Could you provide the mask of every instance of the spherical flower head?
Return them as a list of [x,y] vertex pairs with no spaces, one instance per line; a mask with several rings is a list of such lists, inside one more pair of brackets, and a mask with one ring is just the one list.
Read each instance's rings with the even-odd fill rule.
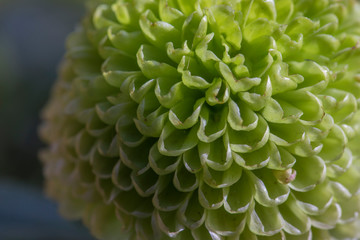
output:
[[140,240],[177,239],[187,240],[226,239],[254,240],[259,239],[360,239],[360,110],[360,4],[350,0],[98,0],[88,7],[88,15],[67,41],[67,53],[50,100],[43,113],[42,137],[50,146],[40,154],[44,164],[47,193],[59,202],[61,213],[70,218],[82,219],[96,237],[103,239],[136,239]]

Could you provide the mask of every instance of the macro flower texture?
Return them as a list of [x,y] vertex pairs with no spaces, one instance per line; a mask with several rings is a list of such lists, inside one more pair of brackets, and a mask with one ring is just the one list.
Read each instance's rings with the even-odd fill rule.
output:
[[50,99],[43,112],[40,134],[48,146],[40,155],[43,162],[47,194],[58,201],[61,214],[71,219],[81,219],[97,238],[108,240],[281,240],[307,240],[360,239],[360,110],[360,4],[353,0],[97,0],[88,4],[88,13],[76,30],[68,37],[66,54]]

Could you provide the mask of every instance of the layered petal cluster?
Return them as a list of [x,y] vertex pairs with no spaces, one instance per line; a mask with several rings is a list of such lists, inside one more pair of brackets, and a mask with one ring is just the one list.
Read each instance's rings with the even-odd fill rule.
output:
[[241,240],[284,239],[293,240],[324,239],[360,239],[360,146],[360,3],[349,0],[99,0],[90,9],[88,15],[67,41],[67,53],[49,103],[44,111],[41,135],[50,146],[40,154],[44,164],[47,193],[59,202],[61,212],[68,217],[82,220],[99,239],[124,239]]

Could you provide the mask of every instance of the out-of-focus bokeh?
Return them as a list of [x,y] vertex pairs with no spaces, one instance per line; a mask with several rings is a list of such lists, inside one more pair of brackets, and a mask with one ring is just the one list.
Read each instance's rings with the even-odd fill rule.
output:
[[78,222],[68,222],[59,216],[56,209],[56,204],[45,197],[42,191],[43,180],[41,164],[38,158],[38,152],[43,146],[37,135],[37,129],[40,122],[40,112],[45,104],[56,76],[57,67],[65,51],[64,46],[66,37],[75,27],[85,13],[82,0],[0,0],[0,239],[9,240],[81,240],[92,239],[86,229]]

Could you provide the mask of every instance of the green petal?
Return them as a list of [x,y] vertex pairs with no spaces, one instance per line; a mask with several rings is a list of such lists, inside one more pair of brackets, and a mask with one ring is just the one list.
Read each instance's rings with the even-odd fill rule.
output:
[[129,32],[120,28],[116,28],[115,26],[110,26],[107,32],[107,35],[113,46],[117,48],[122,53],[128,56],[129,57],[133,58],[143,42],[146,40],[141,32],[142,31],[135,31]]
[[323,146],[322,143],[316,142],[312,142],[308,136],[306,135],[305,134],[305,139],[302,141],[296,143],[288,147],[287,146],[287,150],[293,154],[303,157],[309,157],[319,153],[322,149]]
[[200,141],[208,143],[214,141],[219,138],[225,133],[227,125],[226,118],[228,110],[226,106],[223,107],[218,110],[214,110],[204,105],[201,110],[200,115],[200,125],[198,130],[197,135]]
[[167,63],[168,61],[166,56],[161,56],[156,48],[150,45],[145,45],[144,43],[139,49],[136,56],[137,56],[137,62],[143,74],[150,79],[152,78],[165,77],[174,77],[178,76],[178,74],[175,68]]
[[230,186],[235,183],[239,180],[242,174],[242,168],[235,163],[233,163],[228,170],[224,171],[219,171],[209,168],[205,165],[203,168],[203,179],[210,187],[217,188],[222,188]]
[[259,149],[252,152],[238,154],[234,152],[232,154],[234,159],[237,164],[249,170],[252,170],[265,167],[268,163],[270,159],[271,150],[268,142],[266,145]]
[[293,38],[297,35],[300,34],[306,35],[310,33],[320,26],[318,22],[315,22],[308,18],[307,17],[299,16],[291,21],[288,26],[286,30],[286,34]]
[[250,171],[246,171],[253,183],[255,187],[255,197],[256,201],[265,206],[269,207],[273,207],[281,204],[286,201],[290,193],[290,189],[285,185],[279,183],[274,176],[270,172],[270,170],[266,169],[259,169],[261,170]]
[[131,175],[131,180],[135,189],[141,197],[146,197],[150,196],[155,193],[155,191],[158,186],[158,175],[150,168],[149,167],[146,171],[139,173],[133,171]]
[[197,76],[197,72],[200,72],[201,68],[199,64],[196,63],[197,60],[195,58],[183,56],[179,65],[178,66],[178,72],[182,74],[182,80],[183,84],[191,89],[206,89],[211,86],[212,78],[213,77],[206,76],[206,78],[200,76],[205,74],[198,74]]
[[206,102],[211,106],[212,106],[225,103],[229,100],[230,96],[230,91],[229,87],[226,82],[219,78],[214,81],[212,86],[207,90],[205,95],[206,97]]
[[183,164],[179,164],[175,172],[173,179],[173,183],[174,185],[179,191],[184,192],[191,192],[198,188],[199,182],[198,177],[194,174],[190,172],[185,168]]
[[111,177],[112,171],[114,167],[118,160],[118,158],[111,158],[103,156],[96,150],[94,149],[91,154],[90,157],[90,163],[93,169],[93,171],[97,176],[105,178],[110,177]]
[[224,196],[225,200],[224,205],[225,210],[229,212],[230,213],[242,213],[246,212],[249,208],[253,200],[253,196],[254,190],[248,177],[246,174],[242,174],[241,178],[234,184],[229,187],[224,189]]
[[[78,163],[77,169],[79,176],[79,180],[83,182],[85,184],[83,185],[89,184],[93,184],[95,180],[95,175],[92,171],[90,163],[87,161],[82,161]],[[116,164],[114,168],[115,169],[117,164]],[[120,162],[119,160],[118,163]]]
[[[298,85],[298,88],[305,88],[304,90],[312,91],[310,86],[315,86],[315,88],[317,84],[322,84],[323,81],[325,84],[323,88],[325,88],[327,83],[328,83],[330,78],[330,74],[329,69],[320,65],[314,61],[306,61],[302,62],[289,62],[289,71],[292,72],[302,75],[306,81],[304,81]],[[318,89],[321,90],[323,89]]]
[[262,111],[262,114],[265,119],[270,122],[279,123],[293,123],[297,121],[304,113],[299,109],[295,107],[280,99],[278,100],[279,99],[270,98],[266,105],[265,106]]
[[296,163],[293,168],[297,172],[295,180],[291,182],[289,186],[293,189],[297,191],[305,192],[310,190],[314,188],[323,181],[326,175],[326,167],[324,161],[320,157],[315,156],[306,158],[296,157]]
[[283,23],[287,23],[294,11],[294,4],[292,0],[278,0],[280,1],[276,1],[275,4],[277,14],[276,18],[277,22]]
[[277,99],[281,99],[291,105],[298,109],[303,113],[300,118],[300,121],[304,124],[312,124],[317,123],[321,121],[325,113],[324,114],[322,103],[315,95],[308,91],[296,90],[298,91],[289,91],[285,94],[279,94]]
[[217,36],[223,35],[225,39],[234,49],[239,50],[241,46],[242,37],[242,33],[239,24],[235,19],[235,15],[234,11],[230,6],[224,5],[215,5],[205,10],[207,17],[208,15],[209,23],[211,28]]
[[359,195],[354,195],[356,196],[352,196],[350,199],[343,201],[339,201],[339,205],[341,209],[341,218],[339,222],[342,223],[349,223],[357,220],[360,212],[360,206]]
[[129,92],[130,96],[135,102],[139,103],[149,91],[151,91],[154,89],[155,81],[154,79],[149,80],[145,78],[135,78],[129,85]]
[[276,12],[275,5],[274,1],[256,1],[252,2],[242,2],[241,5],[244,17],[245,17],[244,23],[253,21],[255,19],[261,18],[265,18],[269,20],[275,20],[276,16]]
[[229,108],[228,116],[227,120],[230,125],[232,129],[239,131],[243,130],[248,131],[253,129],[257,126],[258,122],[258,115],[250,109],[247,105],[242,103],[243,102],[236,102],[231,99],[230,99],[228,104]]
[[[133,59],[121,54],[120,54],[109,57],[106,60],[102,65],[102,69],[103,75],[105,79],[109,85],[117,87],[121,87],[121,86],[126,79],[132,76],[141,76],[138,66],[134,63]],[[119,64],[120,62],[124,62],[124,64]]]
[[271,67],[270,72],[270,77],[274,95],[278,93],[285,92],[296,89],[298,84],[304,80],[302,76],[300,75],[290,75],[289,77],[288,70],[288,64],[281,62],[277,63],[276,63]]
[[137,148],[128,147],[128,146],[121,144],[120,147],[120,158],[123,163],[130,168],[136,171],[140,171],[141,172],[145,170],[149,167],[147,158],[151,147],[154,143],[153,144],[153,140],[149,139],[145,140],[140,146],[143,150],[144,151],[138,151]]
[[120,192],[121,190],[115,187],[114,186],[111,180],[112,179],[106,179],[96,178],[96,186],[101,195],[102,196],[105,203],[108,204],[112,203],[113,201],[117,196]]
[[160,0],[159,5],[159,15],[162,21],[170,23],[172,25],[178,29],[180,29],[182,24],[185,19],[185,15],[180,11],[174,7],[173,7],[170,5],[169,4],[170,1],[166,0]]
[[258,124],[256,128],[253,130],[246,132],[248,131],[236,131],[230,128],[227,128],[227,135],[230,143],[231,149],[235,152],[241,152],[239,153],[250,152],[256,150],[260,148],[266,144],[269,138],[269,129],[268,125],[264,119],[258,115],[259,119]]
[[189,14],[184,23],[182,27],[182,41],[184,42],[188,42],[190,47],[193,49],[205,36],[207,32],[207,17],[198,12],[191,12],[193,13]]
[[313,189],[307,192],[293,192],[295,198],[296,198],[298,206],[306,213],[310,215],[318,215],[326,211],[326,210],[333,202],[333,198],[329,185],[325,182],[319,185],[318,185]]
[[204,224],[200,227],[192,230],[192,235],[195,240],[213,240],[215,238],[219,239],[220,237],[219,235],[213,232],[210,232],[205,226],[205,224]]
[[214,68],[217,62],[221,61],[220,60],[213,51],[209,50],[209,44],[213,43],[212,40],[213,42],[214,33],[211,33],[207,35],[202,39],[198,41],[200,41],[198,45],[196,46],[195,51],[196,57],[201,60],[202,63],[205,67],[207,71],[212,74],[216,74],[216,72]]
[[194,99],[188,98],[171,108],[169,112],[169,119],[173,126],[177,128],[178,129],[187,129],[193,127],[198,121],[198,120],[200,113],[201,109],[202,110],[205,99],[201,98],[202,99]]
[[285,231],[291,235],[300,235],[305,234],[310,230],[311,224],[310,218],[300,209],[298,207],[295,200],[291,195],[284,204],[279,205],[279,211],[281,216],[283,220],[284,227],[284,231]]
[[93,22],[96,29],[107,28],[111,26],[117,25],[116,21],[115,16],[108,5],[104,4],[102,4],[97,7],[93,17]]
[[157,174],[162,175],[174,172],[178,165],[179,165],[180,157],[168,156],[161,154],[158,149],[157,144],[156,144],[151,147],[149,154],[149,163],[151,167]]
[[275,145],[274,143],[270,142],[270,159],[267,166],[268,168],[276,170],[285,170],[290,168],[293,167],[296,161],[295,157],[286,150],[283,148]]
[[172,107],[181,100],[183,99],[183,98],[186,94],[185,88],[183,84],[177,80],[173,78],[156,78],[155,94],[158,100],[161,105],[167,108],[171,108]]
[[225,63],[221,62],[220,62],[216,65],[218,70],[227,82],[232,92],[236,93],[242,91],[246,91],[250,89],[255,86],[259,85],[262,79],[258,78],[252,78],[246,77],[238,79],[235,76],[229,67]]
[[98,141],[97,148],[100,154],[101,154],[108,157],[118,157],[119,155],[119,150],[118,152],[119,144],[120,144],[117,135],[107,134],[109,135],[105,136]]
[[84,130],[82,131],[81,131],[77,134],[75,142],[75,150],[78,156],[82,159],[89,159],[91,152],[91,151],[95,146],[95,139],[89,134]]
[[[131,239],[137,238],[147,240],[151,240],[150,237],[151,236],[155,233],[154,232],[151,226],[151,218],[147,218],[143,219],[137,219],[135,222],[135,224],[136,234],[134,233]],[[130,230],[129,232],[131,232]],[[134,236],[136,235],[136,237]]]
[[180,207],[179,215],[181,220],[184,225],[190,229],[196,229],[198,228],[204,223],[206,216],[204,208],[200,205],[197,193],[193,193],[192,195],[188,197],[184,203],[185,204]]
[[205,223],[207,228],[211,231],[223,236],[230,236],[242,231],[245,225],[246,221],[246,215],[245,213],[241,213],[233,214],[229,213],[223,208],[218,208],[220,209],[210,210],[206,210],[207,215]]
[[[309,240],[316,239],[312,237],[314,236],[313,235],[311,230],[303,234],[299,235],[293,235],[285,233],[285,239],[290,240]],[[318,239],[327,239],[325,238],[316,238]]]
[[187,41],[184,41],[184,42],[181,48],[175,48],[172,42],[168,42],[166,45],[167,49],[167,51],[166,51],[169,58],[174,62],[179,64],[181,61],[183,56],[189,56],[187,57],[193,56],[193,52],[189,49]]
[[326,112],[331,114],[334,118],[335,123],[336,122],[340,122],[348,118],[350,118],[357,109],[357,105],[356,98],[351,94],[345,91],[343,91],[336,89],[326,89],[328,90],[324,91],[324,96],[322,96],[322,100],[324,103],[324,107]]
[[[334,188],[338,191],[342,193],[339,197],[339,199],[342,194],[343,196],[344,197],[350,197],[353,195],[358,193],[360,189],[360,175],[357,170],[358,168],[358,163],[355,163],[354,165],[343,174],[335,180],[334,178]],[[336,193],[335,196],[337,195]]]
[[167,212],[156,210],[155,210],[152,218],[156,223],[159,228],[163,233],[172,238],[176,237],[180,232],[184,230],[184,226],[183,226],[177,221],[176,220],[176,212]]
[[269,76],[266,81],[262,81],[258,86],[252,88],[251,91],[247,92],[240,92],[239,95],[240,99],[244,101],[252,110],[257,111],[258,111],[265,107],[271,99],[272,91],[272,84]]
[[198,189],[198,195],[199,201],[202,206],[207,209],[216,209],[221,207],[223,203],[224,199],[223,198],[223,189],[219,188],[213,188],[208,185],[204,182],[200,182],[200,186]]
[[359,220],[356,220],[356,221],[346,224],[339,224],[334,228],[336,229],[329,230],[330,234],[336,238],[342,239],[347,238],[358,239],[360,236],[358,229],[359,230],[360,223]]
[[263,206],[260,204],[255,204],[255,206],[249,213],[249,217],[247,221],[248,226],[250,230],[254,233],[258,235],[264,235],[269,236],[274,235],[279,232],[282,229],[281,218],[278,210],[277,207],[267,207]]
[[342,129],[337,125],[333,125],[335,126],[331,129],[327,138],[322,141],[323,146],[322,150],[319,155],[321,157],[327,162],[331,162],[340,159],[344,152],[345,147],[348,141],[346,136]]
[[337,223],[341,216],[341,209],[339,205],[337,204],[333,204],[328,208],[327,208],[325,212],[324,212],[320,215],[312,216],[311,218],[311,222],[313,226],[322,229],[332,229]]
[[183,154],[183,159],[184,165],[187,169],[190,172],[195,173],[201,171],[202,167],[198,149],[199,148],[195,147],[187,151]]
[[133,189],[129,191],[123,191],[119,193],[117,197],[114,201],[115,206],[122,212],[133,216],[142,218],[151,216],[151,215],[153,211],[153,207],[151,203],[151,198],[144,198],[139,196],[137,192]]
[[232,158],[231,150],[229,144],[227,144],[220,138],[210,143],[204,143],[200,142],[198,146],[199,151],[199,155],[202,163],[205,164],[211,168],[218,171],[225,171],[229,169],[233,161],[233,156]]
[[131,172],[132,174],[132,169],[128,168],[125,164],[120,161],[118,161],[114,167],[113,169],[112,176],[112,180],[115,186],[124,191],[128,191],[132,188],[133,188],[132,182],[130,176]]
[[264,18],[259,18],[246,25],[245,29],[244,30],[244,39],[245,37],[246,41],[251,42],[256,39],[263,36],[267,36],[271,35],[274,30],[274,29],[276,26],[275,24],[270,22],[268,19]]
[[89,226],[92,230],[92,232],[97,238],[101,238],[105,239],[114,240],[116,239],[115,236],[120,236],[126,238],[127,238],[127,234],[122,232],[121,230],[121,226],[116,217],[114,213],[114,207],[112,206],[96,204],[92,210],[91,209],[91,213],[89,217],[90,221],[88,222]]
[[138,146],[145,141],[146,137],[141,134],[138,129],[134,123],[132,123],[125,125],[121,118],[117,121],[115,128],[119,138],[120,138],[121,142],[127,146],[132,147]]
[[175,128],[171,123],[167,123],[164,128],[158,141],[159,152],[164,155],[169,156],[177,156],[196,146],[198,142],[196,135],[196,126],[188,130],[180,130]]
[[164,48],[167,42],[173,42],[177,46],[181,43],[179,42],[180,38],[180,32],[173,26],[167,22],[159,21],[156,17],[151,10],[146,10],[141,16],[139,22],[141,29],[143,33],[150,43],[154,45],[159,48]]
[[[172,182],[168,176],[161,176],[159,180],[159,186],[156,190],[154,196],[153,194],[152,202],[154,206],[157,210],[162,211],[169,212],[178,209],[185,199],[188,194],[188,193],[179,192],[173,185]],[[175,221],[175,218],[172,220]]]

